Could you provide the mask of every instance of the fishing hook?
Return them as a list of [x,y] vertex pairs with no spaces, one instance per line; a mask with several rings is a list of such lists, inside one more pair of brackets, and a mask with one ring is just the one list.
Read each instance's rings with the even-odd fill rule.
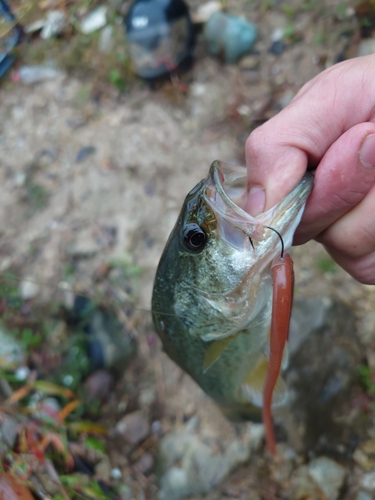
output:
[[278,236],[280,240],[281,244],[281,251],[280,258],[282,261],[284,254],[284,242],[282,237],[280,233],[275,229],[269,226],[264,226],[264,227],[269,229],[275,232]]

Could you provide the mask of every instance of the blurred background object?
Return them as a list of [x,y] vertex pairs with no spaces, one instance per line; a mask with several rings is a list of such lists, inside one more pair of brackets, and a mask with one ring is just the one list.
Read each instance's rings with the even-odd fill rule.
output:
[[136,74],[145,79],[153,79],[169,74],[184,65],[189,65],[193,58],[195,47],[195,37],[188,8],[183,0],[136,0],[131,7],[125,21],[125,25],[130,51],[133,68]]
[[1,16],[5,22],[11,27],[6,30],[5,28],[5,35],[0,37],[0,78],[4,75],[14,62],[15,58],[11,53],[12,49],[19,43],[22,33],[22,29],[17,25],[17,21],[8,4],[5,0],[0,0],[0,23],[1,21]]

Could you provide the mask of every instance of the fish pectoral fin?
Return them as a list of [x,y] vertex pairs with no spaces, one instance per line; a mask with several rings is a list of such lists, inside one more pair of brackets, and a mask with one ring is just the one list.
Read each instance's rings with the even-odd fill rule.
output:
[[[246,377],[242,385],[242,391],[247,400],[256,406],[261,407],[263,403],[263,392],[268,370],[268,360],[263,354],[254,368]],[[279,406],[285,403],[287,396],[287,388],[283,379],[279,376],[273,392],[272,406]]]
[[232,341],[236,338],[238,334],[218,340],[214,340],[209,344],[205,354],[203,365],[203,373],[205,373],[209,368],[213,366],[216,361],[218,360],[221,355],[227,348]]

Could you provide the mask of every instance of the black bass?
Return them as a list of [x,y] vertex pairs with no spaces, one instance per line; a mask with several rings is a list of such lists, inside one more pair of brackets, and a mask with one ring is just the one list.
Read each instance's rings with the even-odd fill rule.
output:
[[[281,252],[279,235],[265,227],[275,228],[282,236],[286,248],[291,246],[294,233],[313,185],[313,175],[307,174],[289,195],[270,210],[254,218],[243,210],[246,194],[247,172],[245,168],[227,165],[216,160],[211,166],[208,177],[197,184],[187,196],[176,224],[164,249],[155,278],[152,301],[153,318],[156,330],[162,341],[165,352],[197,382],[201,387],[219,406],[227,417],[233,420],[259,420],[261,415],[262,395],[268,368],[272,297],[271,262]],[[286,387],[280,377],[273,395],[273,405],[283,404],[286,399]]]

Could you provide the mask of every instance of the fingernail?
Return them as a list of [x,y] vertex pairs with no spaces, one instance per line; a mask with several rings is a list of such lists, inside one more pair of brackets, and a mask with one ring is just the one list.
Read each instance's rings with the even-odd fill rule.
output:
[[246,211],[251,215],[255,217],[256,216],[264,211],[266,199],[265,191],[262,187],[258,186],[254,186],[250,188],[247,200],[246,207]]
[[359,158],[362,164],[366,168],[375,168],[375,134],[369,134],[365,139],[361,146],[359,153]]

